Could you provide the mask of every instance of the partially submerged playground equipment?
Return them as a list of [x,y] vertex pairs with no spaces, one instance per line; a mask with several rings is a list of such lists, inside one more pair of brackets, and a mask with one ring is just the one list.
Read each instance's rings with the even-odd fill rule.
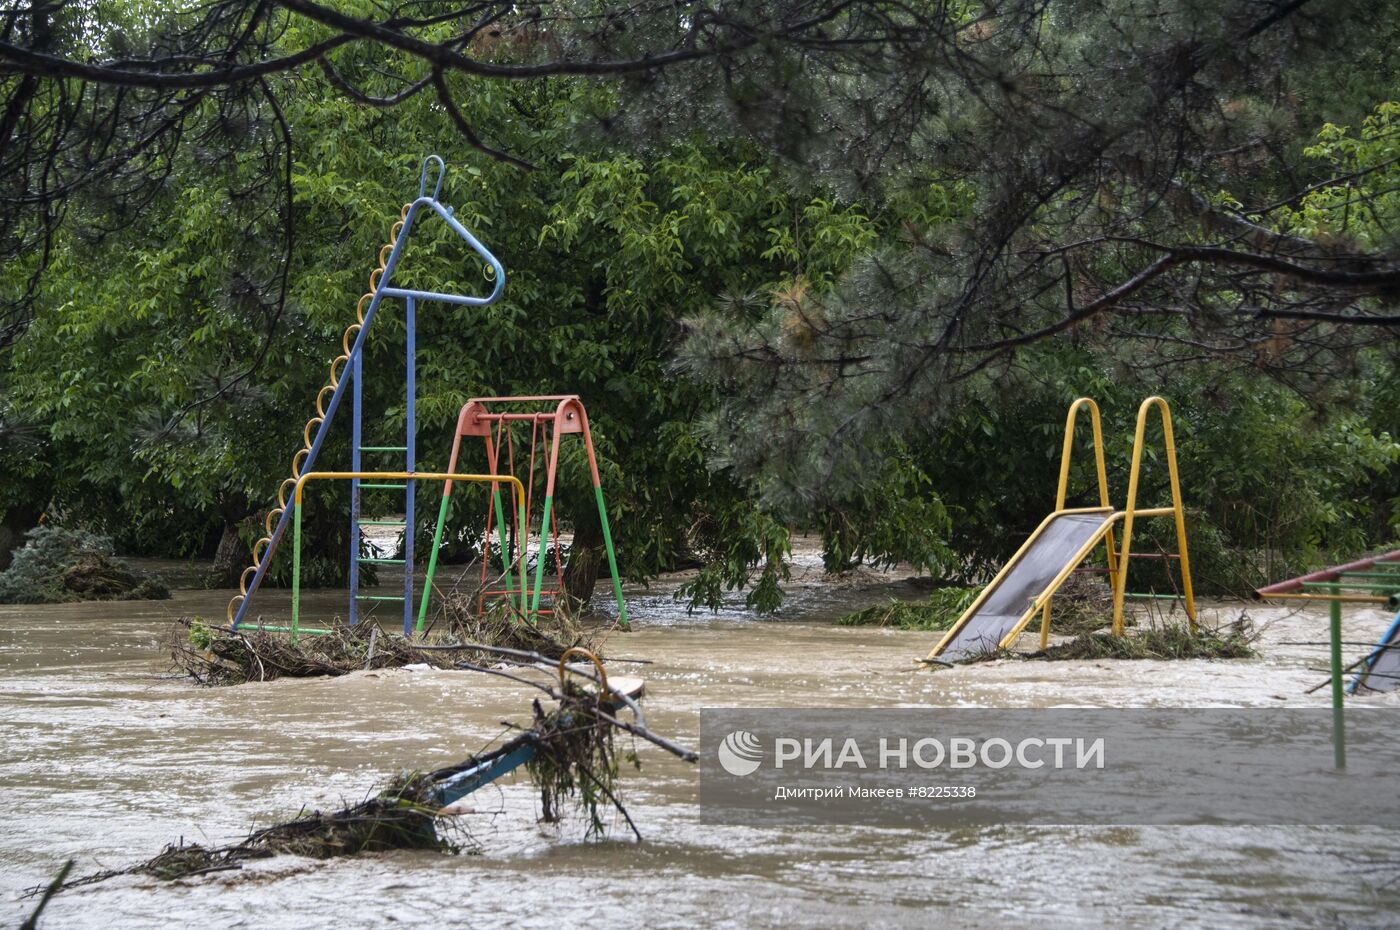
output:
[[[309,482],[347,479],[350,483],[350,518],[348,624],[355,625],[366,610],[384,602],[401,605],[404,636],[424,630],[454,482],[489,485],[479,609],[506,609],[524,623],[557,609],[564,598],[557,509],[553,506],[561,438],[578,433],[586,449],[620,623],[627,622],[610,530],[586,412],[577,395],[475,398],[461,408],[448,471],[428,473],[416,471],[416,311],[421,301],[485,308],[504,294],[505,270],[493,254],[454,218],[453,209],[438,200],[447,170],[435,154],[423,162],[417,199],[405,205],[369,278],[369,289],[356,304],[356,320],[344,330],[340,354],[331,362],[328,382],[315,397],[315,414],[303,428],[303,446],[292,458],[291,476],[278,487],[278,505],[265,515],[264,534],[252,547],[252,562],[239,579],[240,592],[228,602],[227,617],[230,631],[246,627],[289,634],[326,632],[325,628],[301,627],[301,562],[303,510]],[[388,299],[402,300],[405,314],[405,437],[402,445],[367,445],[364,441],[364,347],[373,323]],[[492,290],[483,297],[396,287],[393,278],[419,217],[437,215],[482,261]],[[273,625],[250,617],[250,609],[289,526],[293,533],[291,621]],[[418,482],[443,482],[443,491],[421,596],[415,601],[415,499]],[[351,453],[348,471],[314,471],[335,415],[348,392],[351,399]],[[361,551],[366,526],[402,527],[401,555]],[[402,570],[402,593],[380,594],[362,592],[362,566]],[[462,436],[482,436],[486,445],[485,473],[456,473]],[[403,492],[402,515],[365,515],[361,502],[365,492]],[[526,578],[537,473],[544,484],[533,585]],[[363,456],[403,455],[403,469],[365,470]],[[497,537],[500,586],[488,588],[493,529]],[[546,593],[544,575],[552,538],[555,586]],[[528,449],[526,480],[517,477],[517,448]],[[547,462],[537,470],[537,447],[548,444]],[[529,427],[528,445],[515,437]],[[509,489],[508,504],[502,493],[502,485]]]
[[[1352,694],[1393,690],[1400,685],[1400,611],[1396,614],[1376,646],[1363,657],[1344,668],[1342,662],[1342,604],[1366,604],[1394,609],[1400,605],[1400,549],[1328,568],[1257,589],[1254,593],[1255,599],[1328,603],[1329,607],[1330,647],[1330,681],[1333,709],[1333,734],[1336,768],[1345,768],[1345,731],[1343,717],[1344,692]],[[1347,671],[1355,672],[1351,681],[1344,689],[1343,678]]]
[[[1123,635],[1127,576],[1131,559],[1142,556],[1130,550],[1136,518],[1170,516],[1175,520],[1182,595],[1192,631],[1197,623],[1170,408],[1161,396],[1144,399],[1138,411],[1125,509],[1116,511],[1110,502],[1099,408],[1091,398],[1079,398],[1068,408],[1055,507],[926,657],[926,665],[961,660],[1011,647],[1037,613],[1041,613],[1040,648],[1048,646],[1053,596],[1082,563],[1102,545],[1105,552],[1105,570],[1113,593],[1112,634]],[[1097,507],[1065,508],[1077,415],[1081,409],[1089,410],[1095,456],[1099,503]],[[1147,420],[1154,409],[1160,413],[1172,505],[1140,509],[1137,502]],[[1115,549],[1115,529],[1121,534],[1121,548]]]
[[[612,808],[640,841],[641,835],[618,796],[615,780],[620,770],[616,731],[644,740],[694,765],[698,754],[648,730],[639,702],[645,684],[640,679],[609,677],[600,661],[588,651],[574,647],[553,663],[534,654],[532,668],[549,673],[543,682],[498,669],[492,671],[543,692],[550,702],[533,701],[531,723],[506,730],[513,735],[466,759],[444,767],[404,769],[389,784],[366,800],[332,812],[304,807],[294,819],[258,828],[241,840],[218,848],[186,843],[171,844],[152,859],[124,868],[104,871],[60,885],[69,888],[133,874],[171,880],[241,869],[244,863],[284,853],[322,859],[401,849],[458,852],[458,839],[473,840],[457,817],[475,812],[461,803],[476,791],[523,767],[539,794],[543,822],[558,822],[571,805],[586,817],[586,836],[604,836],[609,828],[604,815]],[[515,650],[486,650],[495,652],[522,657]]]
[[[376,798],[331,815],[317,814],[261,831],[235,847],[191,853],[182,847],[163,853],[205,869],[277,850],[327,855],[406,846],[442,846],[433,826],[460,799],[524,765],[541,789],[546,820],[567,797],[576,797],[589,813],[593,830],[602,830],[597,809],[603,799],[622,809],[608,785],[613,772],[612,731],[620,728],[694,762],[695,754],[647,731],[638,700],[645,686],[641,679],[610,679],[599,658],[585,649],[570,645],[556,661],[535,652],[483,643],[426,644],[408,639],[424,631],[455,483],[481,484],[487,488],[485,531],[479,543],[481,578],[475,609],[501,611],[515,624],[529,624],[562,608],[566,597],[556,489],[562,442],[577,435],[588,463],[620,624],[627,623],[614,548],[586,411],[577,395],[473,398],[460,410],[446,472],[418,472],[416,440],[416,309],[421,301],[485,308],[504,292],[505,272],[499,261],[439,202],[446,167],[435,155],[423,162],[418,197],[404,207],[342,339],[342,353],[331,362],[328,382],[315,397],[316,414],[304,425],[302,448],[292,457],[292,475],[278,487],[278,504],[264,519],[265,534],[253,547],[253,559],[227,609],[228,628],[219,632],[231,640],[288,633],[292,647],[298,634],[333,634],[345,629],[301,626],[301,570],[304,509],[312,483],[350,481],[347,623],[351,629],[381,602],[401,606],[404,654],[426,649],[452,655],[451,668],[497,674],[544,691],[557,704],[547,711],[534,701],[534,724],[503,745],[461,763],[401,781]],[[402,446],[364,443],[364,349],[371,326],[388,298],[404,301],[406,432]],[[418,217],[435,214],[484,262],[492,288],[484,297],[395,287],[394,276]],[[276,624],[251,614],[252,605],[289,526],[292,534],[290,623]],[[443,487],[422,592],[415,592],[415,495],[420,482],[441,482]],[[348,393],[351,407],[349,470],[315,470],[334,417]],[[400,568],[402,591],[388,595],[363,592],[363,566]],[[366,527],[401,528],[402,557],[363,547]],[[367,514],[361,493],[402,492],[402,517]],[[457,471],[467,436],[484,440],[484,472]],[[403,469],[364,469],[363,456],[403,455]],[[480,655],[509,660],[522,674],[474,665]],[[557,689],[529,679],[522,673],[543,670],[558,674]],[[532,530],[539,527],[532,583],[528,572]],[[542,484],[542,514],[535,522],[535,485]],[[546,564],[553,561],[555,583],[546,591]],[[368,641],[367,668],[374,656],[376,626]]]

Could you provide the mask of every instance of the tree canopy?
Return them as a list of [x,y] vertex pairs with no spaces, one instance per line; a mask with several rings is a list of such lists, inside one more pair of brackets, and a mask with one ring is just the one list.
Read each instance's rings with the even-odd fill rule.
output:
[[[777,606],[792,526],[821,533],[829,567],[901,559],[940,575],[975,574],[1044,508],[1063,404],[1082,392],[1116,399],[1162,390],[1184,409],[1202,501],[1197,517],[1218,542],[1220,586],[1260,570],[1229,553],[1363,546],[1389,535],[1395,496],[1395,301],[1400,278],[1395,4],[1282,0],[1011,0],[1007,2],[399,3],[222,0],[191,6],[51,0],[0,9],[0,427],[6,521],[32,522],[36,500],[108,520],[129,546],[194,552],[264,508],[371,262],[426,151],[457,165],[446,196],[507,264],[511,286],[498,307],[425,314],[420,409],[428,465],[467,395],[579,390],[595,419],[630,575],[699,565],[691,593],[702,603],[745,584],[760,607]],[[477,270],[443,239],[419,242],[404,271],[439,286],[475,289]],[[369,370],[394,370],[392,322],[370,345]],[[371,399],[391,430],[402,424],[402,407],[388,394]]]

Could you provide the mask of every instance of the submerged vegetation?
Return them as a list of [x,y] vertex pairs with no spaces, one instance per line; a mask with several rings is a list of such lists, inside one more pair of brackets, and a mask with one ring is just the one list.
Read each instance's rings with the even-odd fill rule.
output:
[[940,587],[926,598],[913,602],[892,598],[884,603],[873,605],[840,618],[837,622],[842,626],[875,626],[906,630],[939,631],[948,629],[972,603],[981,592],[982,587]]
[[140,600],[169,598],[169,589],[160,581],[137,574],[125,561],[115,558],[111,539],[84,531],[43,524],[29,531],[24,545],[15,552],[9,567],[0,573],[0,604],[46,604],[93,600]]
[[1253,646],[1256,636],[1248,619],[1243,619],[1216,631],[1202,627],[1193,631],[1187,622],[1164,622],[1129,631],[1122,636],[1114,636],[1110,633],[1087,633],[1061,644],[1052,646],[1034,657],[1049,660],[1076,660],[1119,659],[1138,660],[1247,659],[1257,655]]
[[[895,598],[848,614],[837,621],[840,626],[873,626],[907,630],[939,632],[950,628],[983,592],[985,585],[969,587],[950,586],[938,588],[926,598],[916,601],[906,601]],[[1092,575],[1075,573],[1054,596],[1051,631],[1058,635],[1074,635],[1102,628],[1111,622],[1112,599],[1107,584]],[[1039,632],[1041,621],[1037,615],[1026,628],[1030,632]]]

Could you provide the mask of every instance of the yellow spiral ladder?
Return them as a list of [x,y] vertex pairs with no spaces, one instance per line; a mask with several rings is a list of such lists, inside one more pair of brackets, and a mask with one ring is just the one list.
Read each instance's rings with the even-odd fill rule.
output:
[[264,534],[252,545],[252,564],[243,571],[239,580],[240,593],[231,598],[227,606],[227,621],[233,626],[238,609],[248,596],[248,586],[263,559],[269,555],[275,525],[288,506],[287,496],[290,484],[293,488],[302,474],[305,460],[310,454],[313,443],[312,431],[323,423],[327,414],[324,405],[328,393],[333,394],[338,387],[351,353],[351,342],[363,328],[366,303],[373,299],[385,270],[386,262],[396,243],[406,221],[411,204],[404,204],[399,221],[391,227],[390,241],[378,252],[378,265],[369,276],[369,290],[357,301],[356,312],[357,320],[346,328],[342,337],[342,353],[331,362],[329,370],[329,383],[318,392],[315,401],[317,415],[308,420],[303,431],[303,447],[292,457],[292,476],[281,483],[277,492],[278,506],[267,513],[264,520]]

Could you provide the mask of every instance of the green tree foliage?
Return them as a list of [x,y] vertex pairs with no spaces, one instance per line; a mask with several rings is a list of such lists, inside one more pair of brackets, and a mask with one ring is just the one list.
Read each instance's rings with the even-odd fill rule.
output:
[[[208,552],[220,534],[254,538],[399,206],[414,194],[421,155],[436,150],[454,167],[444,196],[509,269],[506,299],[489,308],[423,307],[419,313],[420,466],[443,467],[455,412],[470,395],[579,392],[589,406],[625,569],[634,578],[694,565],[697,604],[744,585],[758,608],[779,605],[793,525],[820,531],[829,568],[902,559],[931,572],[972,576],[1003,557],[1049,506],[1064,406],[1079,393],[1097,396],[1107,411],[1114,488],[1124,487],[1131,414],[1143,393],[1162,392],[1174,403],[1202,570],[1219,588],[1331,551],[1381,543],[1392,533],[1399,378],[1384,326],[1395,295],[1394,104],[1394,4],[1157,0],[1148,3],[860,4],[725,3],[679,21],[670,8],[567,8],[546,25],[510,5],[439,10],[367,31],[374,6],[220,1],[192,12],[108,4],[3,22],[18,46],[0,48],[5,123],[3,307],[37,308],[31,325],[2,323],[0,506],[31,521],[37,501],[79,515],[142,552]],[[368,442],[392,444],[403,429],[401,313],[386,307],[366,348]],[[400,281],[438,290],[485,291],[483,268],[442,225],[426,219],[401,263]],[[344,488],[313,492],[313,580],[344,571]],[[587,514],[584,461],[573,451],[564,459],[561,508]],[[459,541],[478,528],[484,502],[464,492],[453,510]],[[343,420],[320,464],[349,464]],[[227,63],[282,62],[238,79],[213,73]],[[627,74],[613,83],[560,75]]]
[[[597,92],[578,83],[481,89],[470,112],[543,166],[530,172],[480,157],[441,130],[441,114],[426,101],[385,114],[335,97],[321,82],[307,81],[285,111],[306,146],[291,169],[294,248],[288,253],[278,235],[276,198],[235,195],[261,162],[208,164],[190,154],[157,202],[118,234],[90,234],[76,221],[61,238],[41,293],[44,309],[11,353],[9,403],[45,434],[42,449],[29,457],[49,475],[51,498],[145,552],[206,553],[219,528],[235,524],[250,542],[300,440],[302,426],[401,203],[415,194],[420,152],[437,148],[453,167],[443,196],[509,269],[506,297],[487,309],[423,305],[418,313],[420,468],[444,468],[457,410],[470,396],[578,392],[588,406],[626,573],[639,578],[690,563],[702,568],[689,593],[709,604],[758,573],[749,598],[765,610],[780,604],[789,543],[786,524],[757,508],[747,489],[710,463],[693,425],[715,403],[715,389],[676,374],[670,359],[686,318],[706,311],[720,294],[760,305],[835,279],[877,236],[863,210],[825,195],[793,196],[754,149],[682,144],[642,159],[565,146],[571,122]],[[833,561],[912,559],[931,569],[944,560],[942,511],[911,464],[871,463],[883,483],[828,512]],[[402,311],[387,303],[374,324],[366,349],[366,443],[394,444],[404,428]],[[472,293],[490,289],[481,265],[444,225],[429,216],[416,228],[396,279],[414,287]],[[320,542],[308,576],[331,580],[343,569],[343,517],[326,516],[312,535]],[[571,453],[562,460],[562,511],[587,514],[592,502],[584,459]],[[321,467],[348,465],[348,409],[344,407]],[[459,492],[452,519],[463,531],[480,525],[485,500]],[[327,485],[313,489],[308,516],[343,514],[345,497]],[[269,296],[282,272],[287,276],[285,308],[273,307]],[[106,218],[97,203],[80,214],[95,227]],[[428,488],[422,513],[439,493]],[[464,465],[481,452],[468,445]]]
[[[1306,144],[1319,124],[1357,120],[1395,86],[1393,23],[1370,19],[1379,10],[1331,3],[1317,20],[1296,6],[1166,1],[1143,4],[1109,2],[943,6],[955,37],[911,75],[891,68],[830,84],[832,118],[803,157],[874,203],[933,186],[945,195],[938,207],[909,216],[830,288],[805,295],[796,332],[791,309],[775,307],[756,321],[714,314],[695,326],[682,351],[692,371],[732,388],[711,437],[776,507],[864,482],[868,461],[932,431],[966,407],[995,406],[1001,378],[1013,376],[1029,346],[1069,338],[1115,367],[1135,367],[1149,385],[1161,366],[1223,366],[1257,371],[1312,399],[1336,398],[1389,348],[1397,275],[1393,244],[1346,223],[1322,193],[1350,189],[1352,212],[1387,209],[1386,163],[1351,164],[1339,143]],[[809,84],[798,81],[765,108],[801,112]],[[1381,113],[1356,140],[1363,148],[1387,133]],[[1328,224],[1293,220],[1300,208],[1329,213]],[[731,98],[718,112],[743,108]]]

